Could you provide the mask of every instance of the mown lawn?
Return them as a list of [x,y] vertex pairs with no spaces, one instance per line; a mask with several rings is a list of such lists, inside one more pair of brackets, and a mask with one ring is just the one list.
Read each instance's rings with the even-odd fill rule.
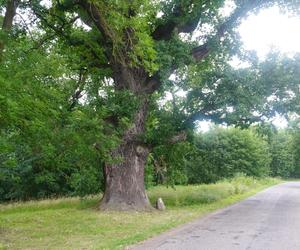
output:
[[121,249],[126,246],[148,238],[175,226],[192,220],[209,212],[241,200],[267,187],[277,184],[281,180],[268,178],[259,180],[243,177],[238,177],[234,179],[209,185],[185,186],[176,186],[176,189],[163,187],[151,188],[148,192],[151,202],[155,201],[158,197],[162,197],[167,206],[167,210],[163,212],[158,211],[141,213],[131,212],[101,212],[96,209],[100,197],[90,197],[85,199],[73,198],[67,198],[0,205],[0,249]]

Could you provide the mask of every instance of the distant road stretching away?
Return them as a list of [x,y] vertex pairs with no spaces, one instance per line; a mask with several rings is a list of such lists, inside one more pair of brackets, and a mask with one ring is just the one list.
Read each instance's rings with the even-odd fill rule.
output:
[[226,208],[210,214],[193,222],[174,229],[162,234],[132,248],[136,250],[145,249],[174,250],[178,249],[183,250],[191,250],[195,249],[200,250],[300,250],[300,182],[287,182],[267,189],[243,201]]

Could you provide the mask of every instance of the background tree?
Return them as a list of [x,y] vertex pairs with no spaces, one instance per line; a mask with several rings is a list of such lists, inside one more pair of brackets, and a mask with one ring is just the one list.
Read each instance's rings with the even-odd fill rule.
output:
[[271,155],[272,153],[271,171],[272,176],[280,176],[285,178],[292,177],[293,175],[295,166],[294,155],[293,139],[291,133],[288,133],[288,131],[279,131],[278,133],[274,135],[270,145]]
[[[69,110],[75,105],[74,94],[81,79],[72,73],[63,66],[65,59],[53,51],[50,55],[45,52],[49,46],[28,52],[34,43],[25,36],[18,35],[18,39],[7,44],[4,59],[9,58],[0,67],[0,86],[1,90],[0,101],[0,200],[23,199],[37,198],[51,196],[99,192],[100,188],[99,182],[103,179],[101,168],[101,152],[96,150],[93,145],[96,141],[106,138],[101,131],[101,118],[95,116],[89,107],[77,106],[76,110]],[[82,184],[88,177],[90,185],[87,187]],[[70,79],[61,79],[61,74],[69,75]],[[105,148],[104,144],[101,150]]]
[[208,183],[215,182],[223,178],[230,178],[237,174],[244,174],[250,176],[261,177],[269,175],[271,158],[267,142],[261,137],[251,130],[243,130],[235,128],[229,128],[225,129],[219,128],[212,128],[208,133],[196,135],[195,144],[196,149],[193,155],[187,163],[188,177],[190,183]]
[[299,145],[300,141],[299,120],[299,119],[297,116],[295,120],[294,118],[291,122],[290,120],[290,128],[289,132],[291,137],[292,137],[292,145],[294,157],[293,156],[294,162],[294,170],[292,174],[293,177],[299,178],[300,174],[300,149]]

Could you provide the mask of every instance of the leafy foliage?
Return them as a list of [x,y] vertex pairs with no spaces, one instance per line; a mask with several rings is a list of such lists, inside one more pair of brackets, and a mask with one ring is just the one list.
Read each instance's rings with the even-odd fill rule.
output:
[[292,177],[294,172],[295,164],[294,158],[295,156],[293,145],[293,139],[291,134],[285,131],[280,131],[272,137],[271,146],[270,144],[270,149],[272,156],[272,161],[270,166],[271,168],[271,172],[272,176],[279,176],[287,178],[288,177]]
[[196,136],[195,141],[196,150],[192,158],[187,163],[188,177],[190,183],[207,183],[214,182],[220,179],[231,177],[239,173],[245,174],[249,176],[255,176],[259,177],[268,175],[269,171],[269,167],[271,159],[268,150],[268,144],[260,137],[256,135],[253,131],[247,130],[242,130],[235,128],[226,129],[216,128],[205,134],[200,134]]
[[[96,149],[93,144],[106,139],[101,131],[102,129],[101,118],[95,116],[88,107],[79,107],[75,110],[70,111],[69,95],[72,86],[76,86],[76,80],[60,80],[61,72],[68,73],[66,69],[61,67],[62,58],[55,54],[44,57],[45,50],[34,51],[28,54],[25,61],[21,56],[30,42],[19,50],[14,48],[12,52],[9,47],[7,53],[12,53],[9,61],[1,66],[0,88],[2,89],[0,115],[1,119],[0,130],[0,200],[25,199],[64,195],[78,195],[99,192],[101,186],[93,185],[102,181],[101,163],[104,158],[99,156],[112,146],[104,143]],[[81,185],[78,175],[85,181],[89,179],[87,186]],[[32,64],[36,59],[41,64],[35,63],[33,72]]]

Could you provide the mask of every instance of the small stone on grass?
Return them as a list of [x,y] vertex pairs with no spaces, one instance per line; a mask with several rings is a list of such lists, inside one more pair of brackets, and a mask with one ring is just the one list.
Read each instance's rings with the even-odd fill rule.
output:
[[163,198],[158,198],[156,202],[156,207],[157,209],[162,211],[166,209],[165,205],[162,199]]

